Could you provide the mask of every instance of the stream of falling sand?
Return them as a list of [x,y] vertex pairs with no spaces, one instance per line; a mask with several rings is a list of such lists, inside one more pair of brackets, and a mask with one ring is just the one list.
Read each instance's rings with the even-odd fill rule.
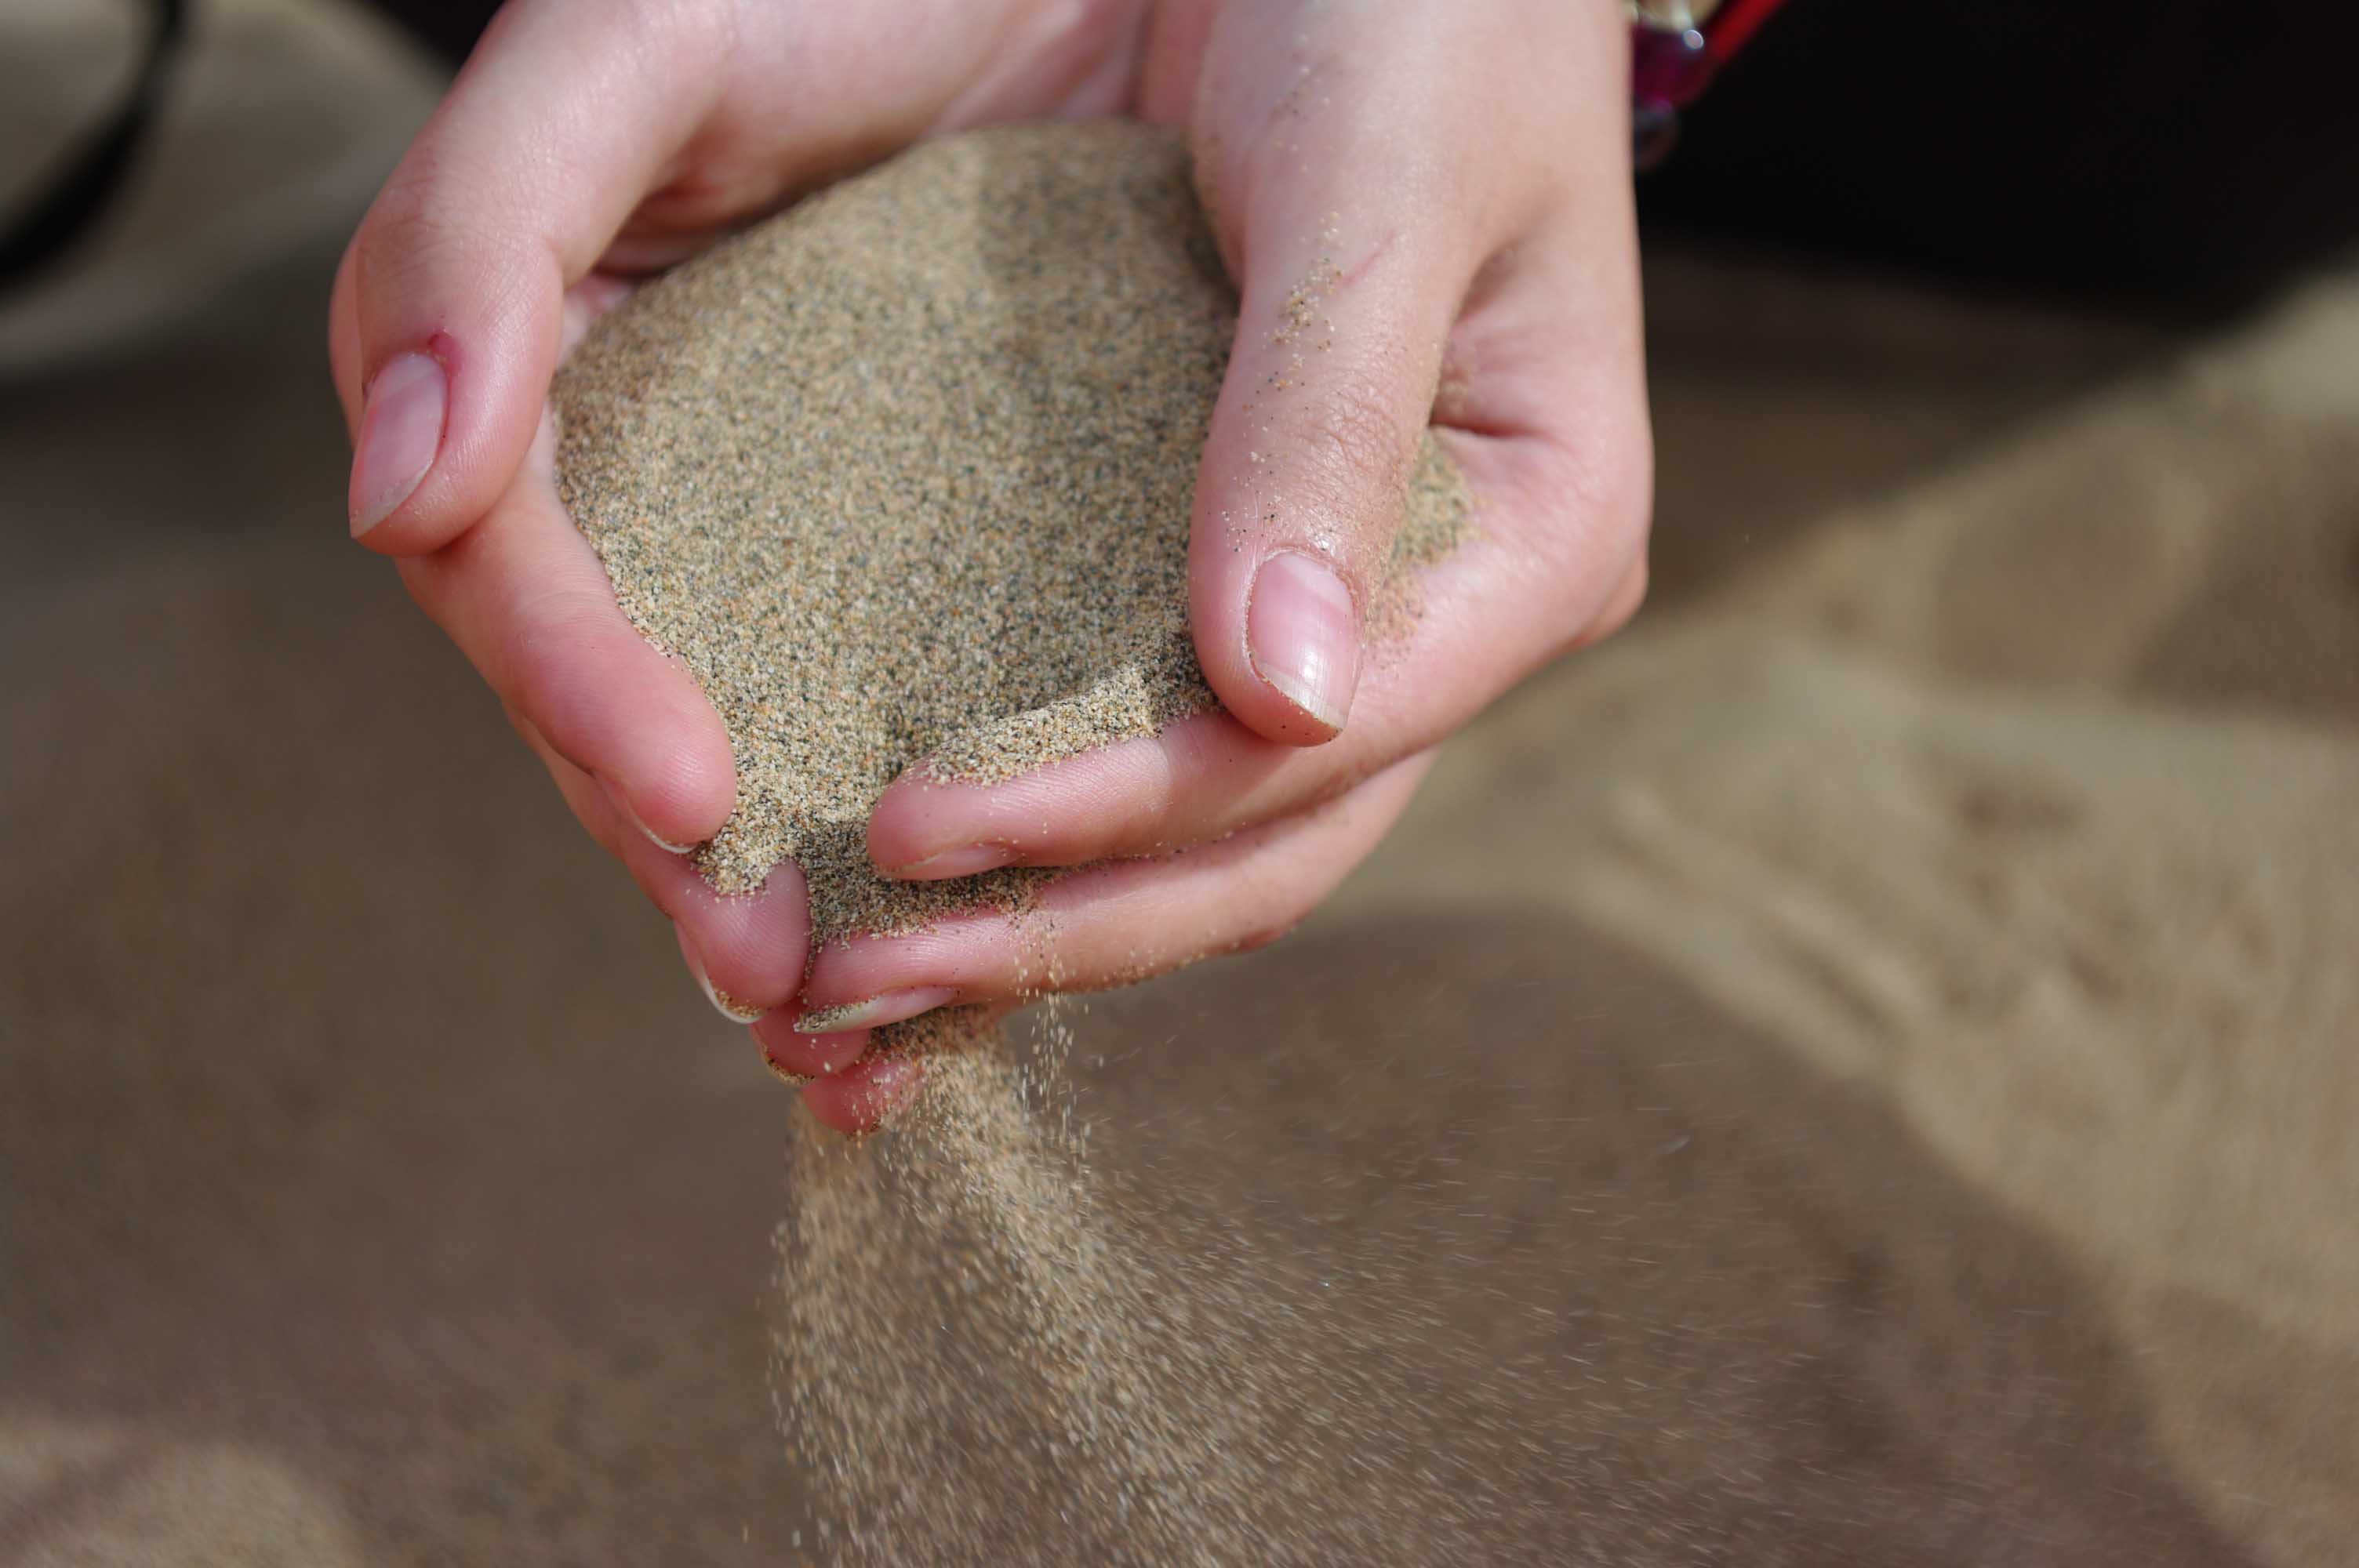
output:
[[[774,1368],[782,1423],[816,1501],[803,1545],[823,1562],[912,1564],[1431,1562],[1504,1537],[1532,1539],[1546,1522],[1531,1517],[1531,1465],[1554,1465],[1528,1439],[1542,1428],[1501,1368],[1451,1367],[1436,1314],[1372,1257],[1339,1275],[1257,1247],[1235,1222],[1159,1189],[1152,1201],[1085,1158],[1086,1127],[1074,1112],[1070,1020],[1051,1008],[1027,1037],[977,1020],[970,1049],[931,1059],[925,1092],[891,1130],[854,1144],[794,1119],[789,1214],[779,1228],[781,1307]],[[1431,1449],[1424,1440],[1440,1403],[1455,1409],[1454,1427],[1495,1439]]]

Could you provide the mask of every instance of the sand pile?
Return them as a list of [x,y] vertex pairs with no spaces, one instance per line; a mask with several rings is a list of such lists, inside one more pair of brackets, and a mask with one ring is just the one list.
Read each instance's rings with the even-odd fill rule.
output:
[[[1187,633],[1186,553],[1196,467],[1236,325],[1236,301],[1194,197],[1184,146],[1169,132],[1114,124],[1005,129],[929,145],[813,199],[654,284],[601,323],[558,379],[560,491],[613,577],[623,609],[650,640],[686,661],[730,730],[739,774],[736,811],[697,860],[722,892],[747,891],[786,858],[808,875],[817,935],[903,928],[955,907],[1021,902],[1039,875],[1016,869],[944,883],[888,883],[866,860],[864,824],[884,786],[921,758],[945,777],[996,781],[1211,706]],[[1464,488],[1429,440],[1396,558],[1404,565],[1445,552],[1466,524]]]

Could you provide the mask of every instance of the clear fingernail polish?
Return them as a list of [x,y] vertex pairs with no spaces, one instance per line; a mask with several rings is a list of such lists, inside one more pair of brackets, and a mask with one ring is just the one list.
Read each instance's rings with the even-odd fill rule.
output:
[[942,851],[897,870],[891,873],[899,879],[914,881],[939,881],[980,874],[1013,864],[1017,853],[1005,845],[975,844]]
[[352,535],[356,538],[365,535],[407,501],[433,465],[442,439],[448,404],[448,379],[441,363],[427,354],[410,353],[396,357],[382,368],[367,387],[348,497]]
[[1360,660],[1358,620],[1352,595],[1340,576],[1326,561],[1288,550],[1267,557],[1258,569],[1250,593],[1247,616],[1247,652],[1254,669],[1265,683],[1317,725],[1340,731],[1346,720],[1356,687]]
[[929,987],[893,991],[860,1001],[811,1011],[798,1017],[792,1026],[799,1033],[827,1034],[877,1027],[912,1018],[954,1001],[959,994],[951,988]]

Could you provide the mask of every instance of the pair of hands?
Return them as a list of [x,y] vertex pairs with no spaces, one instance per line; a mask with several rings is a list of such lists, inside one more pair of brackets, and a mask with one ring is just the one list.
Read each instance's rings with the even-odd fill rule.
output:
[[[1536,666],[1621,624],[1642,597],[1651,479],[1630,187],[1626,21],[1613,0],[512,0],[380,195],[342,259],[331,311],[334,377],[356,439],[351,522],[483,674],[584,826],[672,921],[699,982],[761,1011],[753,1031],[827,1124],[864,1128],[910,1088],[915,1064],[863,1057],[871,1029],[949,1002],[1011,1002],[1040,971],[1038,940],[990,912],[811,952],[802,879],[788,864],[751,896],[716,897],[678,851],[716,831],[735,798],[728,739],[690,676],[640,639],[555,495],[547,390],[564,352],[641,276],[919,138],[1012,120],[1131,115],[1185,126],[1243,316],[1198,478],[1190,561],[1191,620],[1201,664],[1225,708],[994,787],[894,784],[869,823],[871,856],[891,875],[949,878],[1003,864],[1099,865],[1052,884],[1053,970],[1067,989],[1115,984],[1283,933],[1329,892],[1403,811],[1437,744]],[[1421,578],[1421,616],[1399,643],[1366,645],[1359,623],[1401,517],[1406,467],[1430,419],[1477,494],[1479,536]],[[1329,257],[1332,347],[1302,367],[1276,331],[1289,295]]]

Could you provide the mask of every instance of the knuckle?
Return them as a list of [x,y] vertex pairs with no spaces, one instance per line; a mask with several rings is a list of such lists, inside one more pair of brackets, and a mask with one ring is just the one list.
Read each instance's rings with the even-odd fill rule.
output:
[[382,304],[388,295],[403,292],[419,279],[441,274],[470,249],[470,241],[460,222],[438,158],[429,149],[420,148],[403,163],[383,189],[366,216],[355,242],[355,279],[364,316],[370,304]]
[[354,240],[353,279],[357,314],[365,336],[394,325],[417,330],[421,310],[426,319],[463,308],[507,309],[538,302],[538,274],[555,266],[550,252],[528,223],[527,206],[510,190],[511,175],[489,168],[459,169],[431,145],[421,143],[404,160],[375,200]]
[[1394,354],[1385,353],[1380,362],[1366,363],[1343,371],[1323,393],[1320,422],[1339,480],[1359,486],[1376,484],[1395,492],[1403,488],[1415,438],[1393,384]]
[[1327,517],[1340,533],[1339,544],[1347,557],[1379,556],[1406,505],[1409,476],[1415,464],[1419,423],[1407,416],[1392,373],[1394,356],[1388,353],[1336,370],[1300,404],[1291,422],[1302,467],[1296,476],[1308,508]]

